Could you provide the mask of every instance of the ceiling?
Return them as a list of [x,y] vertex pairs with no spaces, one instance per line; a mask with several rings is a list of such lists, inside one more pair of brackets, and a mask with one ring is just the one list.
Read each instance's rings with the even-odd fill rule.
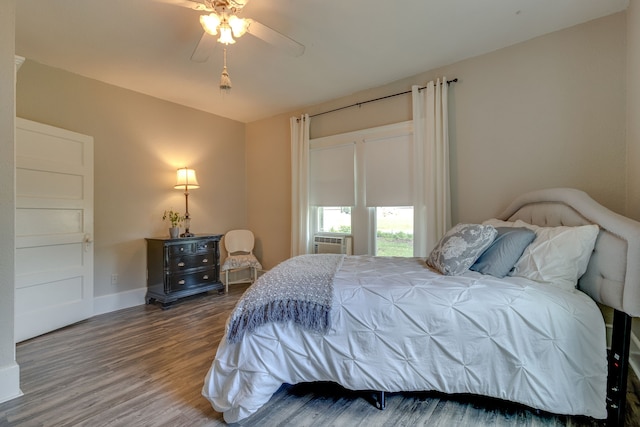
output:
[[623,10],[628,6],[627,0],[249,0],[240,16],[254,19],[303,44],[306,51],[296,58],[248,33],[227,49],[228,69],[233,86],[230,94],[222,93],[218,87],[223,64],[223,48],[218,42],[207,62],[195,63],[189,59],[202,34],[198,11],[172,4],[171,0],[16,0],[16,54],[31,60],[145,94],[243,122],[250,122],[382,85],[551,32]]

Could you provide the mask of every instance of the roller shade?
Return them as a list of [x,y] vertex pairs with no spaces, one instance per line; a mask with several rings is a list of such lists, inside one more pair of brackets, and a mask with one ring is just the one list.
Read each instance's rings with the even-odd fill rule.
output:
[[351,143],[346,145],[310,149],[310,205],[336,207],[345,206],[355,206],[355,166],[355,144]]
[[365,197],[366,207],[378,207],[413,206],[413,139],[411,134],[405,134],[382,138],[370,139],[365,139]]

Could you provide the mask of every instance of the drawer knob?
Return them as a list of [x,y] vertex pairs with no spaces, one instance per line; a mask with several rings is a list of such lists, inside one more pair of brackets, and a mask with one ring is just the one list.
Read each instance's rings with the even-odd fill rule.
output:
[[185,250],[184,249],[182,246],[180,249],[181,252]]
[[179,262],[178,265],[180,267],[182,267],[186,264],[183,262]]
[[185,280],[180,280],[179,279],[178,284],[183,285],[185,284]]
[[208,275],[204,275],[203,278],[204,280],[208,280],[209,276]]
[[208,263],[208,259],[206,258],[205,258],[201,261],[204,263]]

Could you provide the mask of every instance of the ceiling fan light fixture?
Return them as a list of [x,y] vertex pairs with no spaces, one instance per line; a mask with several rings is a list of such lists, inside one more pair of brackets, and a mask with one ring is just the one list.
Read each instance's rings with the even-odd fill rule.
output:
[[232,35],[232,30],[228,23],[224,22],[220,25],[219,29],[220,31],[220,36],[218,40],[219,42],[227,45],[230,44],[234,44],[235,42]]
[[238,17],[234,15],[231,15],[228,20],[229,26],[231,27],[234,37],[238,38],[245,34],[248,28],[248,21],[244,19]]
[[216,35],[218,27],[222,23],[218,15],[214,13],[207,15],[200,15],[200,22],[204,30],[208,33],[212,35]]

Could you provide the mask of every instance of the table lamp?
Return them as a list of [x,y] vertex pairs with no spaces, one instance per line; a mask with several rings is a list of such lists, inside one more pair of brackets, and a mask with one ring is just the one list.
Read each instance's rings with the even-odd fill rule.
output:
[[174,188],[179,189],[184,189],[185,199],[185,217],[184,221],[185,225],[185,232],[180,237],[191,237],[195,235],[190,232],[190,217],[188,209],[188,202],[189,190],[199,188],[199,185],[196,176],[195,170],[186,168],[177,169],[177,179],[176,184]]

